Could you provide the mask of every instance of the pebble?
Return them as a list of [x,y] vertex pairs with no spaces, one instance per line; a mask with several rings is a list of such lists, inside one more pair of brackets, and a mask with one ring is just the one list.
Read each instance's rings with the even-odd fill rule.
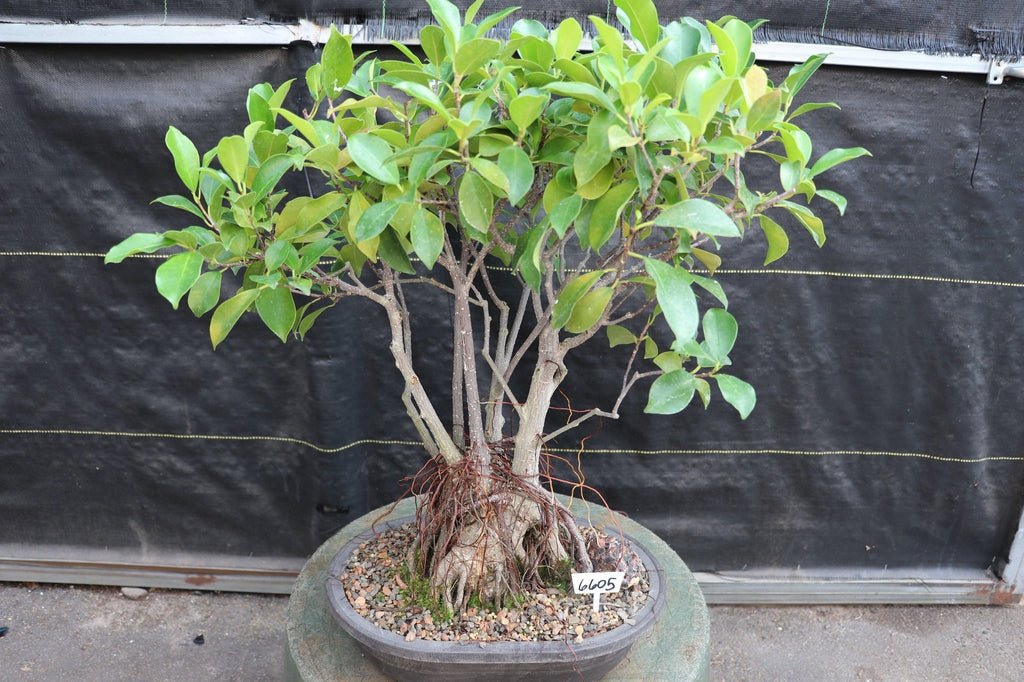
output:
[[143,588],[133,587],[122,587],[121,592],[123,596],[131,600],[140,600],[144,598],[148,595],[148,590]]
[[394,632],[407,640],[460,641],[482,644],[495,641],[565,641],[579,643],[588,637],[634,622],[633,617],[646,601],[649,588],[645,568],[633,552],[621,558],[622,546],[617,539],[590,529],[583,531],[590,547],[602,548],[605,560],[610,555],[634,573],[629,583],[619,592],[602,596],[602,613],[593,613],[591,595],[577,595],[549,587],[536,594],[527,594],[516,608],[502,608],[496,612],[471,607],[459,618],[444,622],[428,610],[406,602],[404,592],[406,586],[399,576],[398,566],[403,566],[414,537],[414,527],[410,525],[387,531],[364,543],[353,554],[341,579],[347,597],[357,612],[380,627]]

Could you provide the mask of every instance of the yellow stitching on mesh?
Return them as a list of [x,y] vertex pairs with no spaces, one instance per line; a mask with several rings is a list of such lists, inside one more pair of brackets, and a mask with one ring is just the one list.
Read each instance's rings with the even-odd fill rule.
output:
[[[59,252],[37,251],[6,252],[0,251],[0,257],[16,257],[20,256],[49,257],[75,257],[104,258],[106,253],[80,252]],[[134,254],[126,257],[134,258],[164,259],[169,258],[171,254]]]
[[1024,288],[1024,283],[1018,282],[1009,282],[923,275],[875,273],[853,273],[829,271],[790,270],[782,269],[724,269],[718,269],[717,274],[744,275],[781,275],[823,277],[868,279],[917,281],[972,285]]
[[[951,463],[971,464],[993,461],[1024,461],[1024,456],[992,456],[972,458],[952,457],[915,452],[852,450],[817,451],[784,449],[653,449],[649,450],[633,449],[587,448],[583,452],[594,455],[689,455],[693,456],[710,455],[751,455],[760,456],[773,455],[815,457],[842,456],[881,457],[920,459]],[[419,441],[395,439],[359,439],[342,446],[328,448],[303,439],[279,436],[244,435],[184,434],[63,429],[0,429],[0,435],[55,435],[136,438],[158,438],[184,440],[280,442],[301,445],[325,454],[334,454],[364,445],[399,446],[419,447]],[[550,452],[565,453],[576,453],[579,448],[550,448]]]
[[[1024,461],[1024,456],[994,456],[971,458],[950,457],[916,452],[873,451],[850,450],[814,451],[779,449],[659,449],[653,450],[588,448],[585,453],[592,454],[664,455],[778,455],[811,457],[844,456],[914,458],[953,463],[977,463],[991,461]],[[553,452],[576,453],[576,448],[551,448]]]
[[[852,279],[870,279],[896,281],[913,281],[982,286],[1024,288],[1024,282],[1013,282],[912,274],[866,273],[763,268],[749,269],[736,269],[722,268],[716,271],[720,275],[750,275],[759,276],[770,275],[816,277]],[[0,251],[0,257],[34,256],[39,257],[94,257],[103,258],[106,253],[32,251],[8,252]],[[165,259],[174,254],[134,254],[127,258]],[[512,268],[506,266],[490,265],[491,270],[506,272],[513,272]],[[333,262],[329,259],[320,263],[325,264]]]
[[339,447],[327,448],[303,439],[282,436],[254,435],[181,434],[169,433],[134,432],[64,429],[0,429],[0,435],[55,435],[134,438],[152,438],[186,440],[231,441],[254,442],[252,441],[279,442],[301,445],[325,454],[335,454],[362,445],[377,445],[420,446],[420,442],[394,439],[360,439]]

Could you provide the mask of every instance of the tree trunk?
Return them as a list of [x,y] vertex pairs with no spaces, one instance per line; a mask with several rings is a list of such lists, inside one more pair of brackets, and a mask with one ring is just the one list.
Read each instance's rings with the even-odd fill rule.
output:
[[525,404],[522,408],[522,416],[515,440],[515,448],[512,468],[514,473],[535,484],[538,480],[540,456],[543,443],[545,422],[554,393],[566,373],[558,349],[558,331],[548,328],[542,332],[538,340],[538,357],[532,378],[529,393]]

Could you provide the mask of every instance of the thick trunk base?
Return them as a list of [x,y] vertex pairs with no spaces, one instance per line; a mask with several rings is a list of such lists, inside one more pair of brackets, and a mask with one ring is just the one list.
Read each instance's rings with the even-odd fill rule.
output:
[[438,463],[425,481],[422,502],[417,512],[418,542],[410,559],[412,571],[429,577],[433,594],[448,610],[461,611],[475,602],[499,607],[522,592],[543,587],[545,572],[590,571],[592,567],[584,542],[573,515],[544,488],[515,476],[506,458],[492,457],[489,476],[484,478],[468,457],[455,466]]

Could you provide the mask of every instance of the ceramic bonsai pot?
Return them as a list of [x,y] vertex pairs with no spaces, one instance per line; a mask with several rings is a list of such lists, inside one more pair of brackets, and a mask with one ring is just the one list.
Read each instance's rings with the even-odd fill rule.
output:
[[[662,570],[657,561],[632,537],[626,536],[631,546],[647,568],[650,589],[648,599],[632,619],[634,623],[586,638],[581,642],[550,641],[534,642],[444,642],[424,640],[407,641],[397,634],[380,628],[357,613],[346,596],[340,579],[350,556],[357,547],[374,536],[372,528],[357,535],[344,545],[331,562],[327,570],[326,589],[332,614],[337,622],[377,664],[388,677],[401,681],[524,680],[600,680],[626,656],[635,642],[651,630],[665,603]],[[413,521],[411,516],[378,525],[378,531]]]

